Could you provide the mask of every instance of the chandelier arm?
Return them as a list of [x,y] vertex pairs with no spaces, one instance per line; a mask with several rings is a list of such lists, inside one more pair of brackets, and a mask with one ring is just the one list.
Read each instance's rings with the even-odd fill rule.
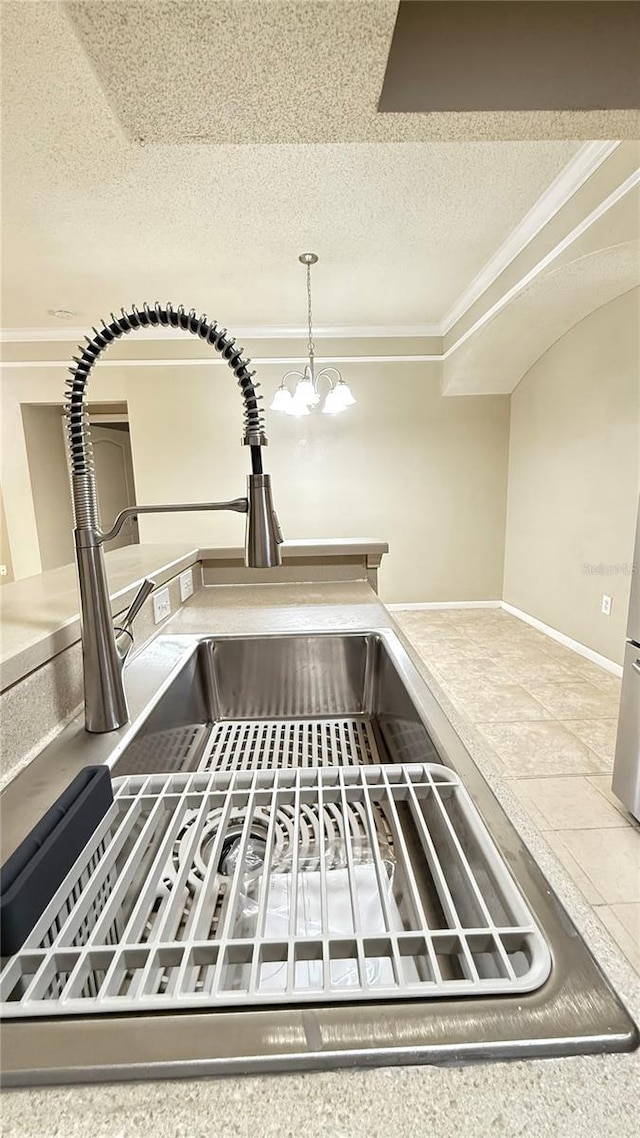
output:
[[304,373],[293,369],[284,374],[281,380],[280,387],[286,385],[286,380],[291,376],[295,376],[299,380],[304,378]]
[[[335,367],[331,365],[327,365],[320,370],[317,374],[317,378],[318,380],[324,376],[328,377],[328,372],[333,372],[338,378],[338,380],[342,380],[342,376],[340,371]],[[335,383],[329,379],[330,385],[332,389]]]

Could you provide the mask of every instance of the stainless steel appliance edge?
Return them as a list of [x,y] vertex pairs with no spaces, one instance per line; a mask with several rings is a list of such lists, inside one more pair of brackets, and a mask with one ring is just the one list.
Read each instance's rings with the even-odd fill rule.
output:
[[639,507],[633,563],[631,567],[632,579],[619,718],[614,766],[613,783],[614,792],[634,816],[640,820],[640,511]]

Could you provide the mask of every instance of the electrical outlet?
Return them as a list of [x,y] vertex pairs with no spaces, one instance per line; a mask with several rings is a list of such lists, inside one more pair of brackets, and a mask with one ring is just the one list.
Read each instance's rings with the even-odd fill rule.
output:
[[157,624],[166,619],[171,613],[171,606],[169,589],[166,587],[155,592],[153,596],[153,605],[154,623]]
[[193,574],[192,569],[189,569],[180,574],[179,579],[181,602],[185,602],[194,592]]
[[612,600],[611,596],[604,594],[602,596],[601,610],[602,614],[606,616],[610,616],[611,612],[612,604]]

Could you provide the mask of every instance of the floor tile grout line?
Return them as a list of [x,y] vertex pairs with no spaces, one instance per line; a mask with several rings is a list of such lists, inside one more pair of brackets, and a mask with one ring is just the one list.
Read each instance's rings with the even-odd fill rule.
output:
[[[612,763],[611,749],[605,736],[617,723],[616,715],[610,713],[586,714],[577,710],[561,717],[531,690],[546,684],[558,693],[567,685],[580,685],[581,690],[604,702],[618,694],[618,687],[608,676],[596,674],[589,662],[578,659],[570,649],[554,645],[549,652],[542,638],[514,637],[519,649],[529,645],[559,667],[573,668],[576,675],[571,678],[561,674],[527,677],[520,651],[512,659],[521,677],[508,674],[508,650],[502,654],[498,645],[483,635],[483,622],[488,630],[499,630],[508,644],[509,621],[488,618],[469,629],[470,636],[464,636],[468,623],[463,614],[458,620],[448,622],[457,634],[452,639],[437,636],[436,620],[432,621],[433,637],[420,637],[420,622],[412,621],[405,631],[424,663],[432,672],[445,698],[453,704],[469,728],[476,733],[485,758],[518,800],[519,804],[592,910],[607,910],[624,927],[615,915],[614,906],[638,904],[635,900],[615,901],[608,900],[562,839],[561,834],[592,834],[602,831],[619,834],[638,829],[603,787],[590,780],[610,778]],[[490,733],[492,727],[517,729],[521,726],[540,728],[560,728],[584,750],[587,767],[576,771],[536,772],[532,774],[514,771],[493,745]],[[537,811],[537,817],[509,783],[542,781],[552,779],[580,779],[598,794],[604,803],[619,815],[619,823],[610,825],[552,827],[543,811],[531,804]],[[472,719],[465,705],[464,692],[458,694],[447,682],[447,672],[452,682],[457,643],[470,654],[460,656],[460,673],[469,690],[481,688],[481,671],[470,663],[483,655],[493,669],[501,669],[505,679],[493,676],[483,685],[519,687],[547,713],[549,717],[496,719]],[[605,922],[601,922],[621,952],[630,958],[625,946]],[[594,746],[583,736],[599,739],[596,724],[602,725],[602,745]],[[438,670],[439,648],[444,670]],[[537,818],[543,819],[548,829],[542,827]],[[638,964],[631,960],[632,965],[640,972]],[[519,624],[513,617],[512,629]],[[465,670],[465,660],[471,665]]]

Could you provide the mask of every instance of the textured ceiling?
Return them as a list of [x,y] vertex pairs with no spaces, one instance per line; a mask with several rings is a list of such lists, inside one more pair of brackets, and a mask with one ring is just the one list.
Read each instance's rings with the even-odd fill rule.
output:
[[281,0],[240,0],[132,3],[128,0],[100,3],[93,1],[68,3],[68,11],[114,110],[130,136],[152,142],[274,143],[337,142],[390,139],[393,123],[376,121],[376,110],[398,5],[396,0]]
[[[7,1],[3,5],[3,326],[55,325],[46,310],[66,307],[90,322],[125,303],[168,298],[201,308],[231,324],[301,324],[305,314],[302,270],[295,258],[302,249],[314,248],[322,257],[314,279],[317,323],[384,325],[432,323],[442,315],[580,146],[575,142],[356,142],[232,145],[239,123],[257,122],[256,135],[264,143],[267,118],[281,138],[295,121],[320,115],[317,76],[324,66],[322,90],[335,87],[337,61],[350,37],[352,57],[360,57],[363,32],[372,25],[371,50],[352,85],[334,92],[332,137],[350,138],[359,113],[356,88],[380,77],[395,4],[377,4],[72,4],[71,11],[88,36],[93,19],[96,50],[108,75],[120,74],[124,66],[111,38],[98,31],[126,18],[122,39],[128,44],[129,88],[102,87],[98,72],[78,42],[74,24],[63,4]],[[219,124],[210,104],[224,107],[224,144],[196,144],[183,140],[207,124],[191,87],[171,84],[172,97],[162,91],[184,47],[140,20],[160,7],[165,22],[204,13],[203,34],[210,50],[208,117]],[[252,52],[239,32],[235,52],[230,49],[230,9],[248,24],[265,28],[260,73],[264,81],[270,52],[280,81],[270,92],[266,119],[261,101],[265,83],[251,86]],[[282,58],[302,57],[315,38],[319,55],[311,92],[299,77],[285,84]],[[180,131],[180,143],[138,143],[133,119],[146,114],[147,129]],[[331,15],[333,35],[317,32],[321,11]],[[288,31],[279,24],[285,7],[296,9]],[[130,98],[132,119],[124,130],[120,117]],[[145,26],[152,67],[147,66],[147,47],[136,38]],[[269,13],[280,27],[280,41],[270,30]],[[225,56],[224,81],[218,64]],[[193,72],[203,65],[198,53]]]
[[279,143],[540,138],[586,138],[632,137],[636,112],[592,112],[425,114],[377,114],[398,5],[396,0],[114,0],[74,0],[66,6],[110,102],[129,137],[150,142]]

